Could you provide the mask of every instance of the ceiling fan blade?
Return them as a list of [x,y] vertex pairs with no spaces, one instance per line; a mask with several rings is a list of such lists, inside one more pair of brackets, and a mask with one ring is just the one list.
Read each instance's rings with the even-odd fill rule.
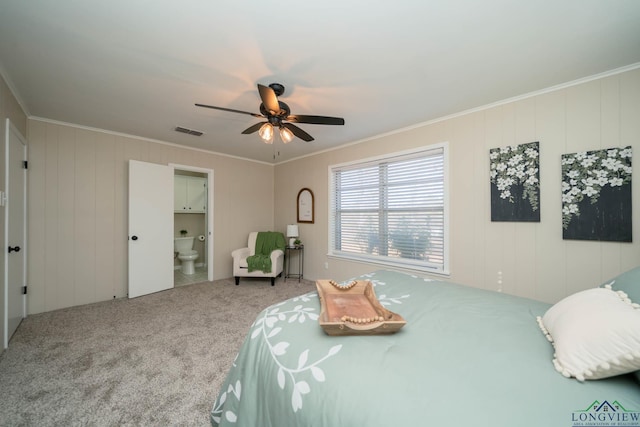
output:
[[267,111],[274,115],[278,115],[280,111],[280,106],[276,95],[273,89],[267,86],[257,84],[257,85],[262,102]]
[[282,126],[288,129],[297,137],[305,141],[310,142],[314,140],[314,138],[306,132],[300,128],[292,124],[288,123],[281,123]]
[[293,123],[321,124],[322,125],[344,125],[345,123],[344,118],[322,116],[306,115],[290,115],[284,119]]
[[227,108],[201,104],[196,103],[195,105],[199,107],[201,107],[219,110],[237,113],[250,115],[256,117],[262,118],[265,117],[259,114],[238,110]]
[[259,130],[262,126],[263,125],[269,122],[260,122],[253,125],[241,132],[243,134],[250,134],[255,132]]

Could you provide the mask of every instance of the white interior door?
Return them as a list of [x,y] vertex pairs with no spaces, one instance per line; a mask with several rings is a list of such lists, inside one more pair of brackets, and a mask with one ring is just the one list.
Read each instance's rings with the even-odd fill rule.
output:
[[26,296],[23,292],[26,282],[26,170],[24,166],[26,159],[26,144],[21,134],[7,119],[6,124],[6,185],[5,189],[6,197],[4,254],[6,267],[4,280],[5,304],[4,310],[5,314],[4,348],[8,347],[9,340],[26,314]]
[[168,166],[129,160],[129,238],[128,242],[129,252],[129,287],[128,297],[132,298],[168,289],[173,287],[173,201],[174,169]]

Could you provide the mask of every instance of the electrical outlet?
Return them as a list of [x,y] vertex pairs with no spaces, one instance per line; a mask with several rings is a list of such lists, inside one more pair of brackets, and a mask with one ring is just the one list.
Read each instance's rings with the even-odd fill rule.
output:
[[327,269],[329,268],[329,263],[327,262],[324,263],[324,268]]
[[503,290],[502,283],[503,285],[502,275],[502,271],[498,271],[497,273],[498,277],[497,284],[497,292],[502,292]]

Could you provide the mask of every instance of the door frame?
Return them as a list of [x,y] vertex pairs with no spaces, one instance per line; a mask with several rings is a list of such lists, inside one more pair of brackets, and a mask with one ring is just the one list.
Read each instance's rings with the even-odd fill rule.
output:
[[[27,162],[28,156],[28,146],[25,138],[7,117],[5,129],[5,187],[1,195],[2,199],[1,205],[5,208],[4,229],[4,260],[3,289],[4,295],[3,320],[3,349],[8,348],[8,343],[10,338],[8,335],[9,324],[8,320],[9,312],[9,289],[8,276],[9,272],[7,247],[9,246],[9,237],[8,232],[10,225],[7,207],[9,202],[7,192],[9,184],[9,177],[11,173],[11,168],[9,164],[9,151],[10,135],[13,134],[23,146],[22,160]],[[27,242],[27,182],[28,176],[26,167],[21,169],[24,177],[23,182],[23,224],[21,248],[23,252],[22,275],[22,282],[21,286],[25,287],[27,283],[27,257],[28,253]],[[22,296],[22,319],[26,317],[27,300],[25,293]]]
[[181,170],[201,173],[207,175],[207,208],[206,212],[207,230],[207,265],[208,281],[213,281],[214,274],[213,263],[214,256],[213,233],[214,216],[213,214],[214,200],[213,196],[214,180],[214,170],[212,169],[172,163],[168,163],[170,167],[173,167],[175,177],[175,170]]

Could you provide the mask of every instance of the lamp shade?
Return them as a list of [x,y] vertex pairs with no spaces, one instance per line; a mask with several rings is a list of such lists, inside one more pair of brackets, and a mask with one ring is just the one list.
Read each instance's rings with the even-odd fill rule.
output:
[[298,237],[299,235],[298,225],[287,225],[287,237]]
[[260,129],[258,132],[260,137],[262,138],[264,142],[268,144],[273,144],[274,132],[273,126],[269,123],[265,123]]
[[280,136],[283,142],[286,144],[292,141],[294,137],[293,133],[287,128],[283,126],[280,129]]

